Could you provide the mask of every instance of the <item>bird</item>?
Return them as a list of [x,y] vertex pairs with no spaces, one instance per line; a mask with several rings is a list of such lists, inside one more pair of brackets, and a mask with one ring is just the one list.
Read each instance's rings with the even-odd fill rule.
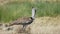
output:
[[30,17],[25,17],[19,18],[14,21],[12,22],[14,23],[10,23],[10,26],[15,25],[23,25],[23,29],[25,30],[25,27],[30,24],[35,20],[36,10],[36,8],[32,7],[32,16]]

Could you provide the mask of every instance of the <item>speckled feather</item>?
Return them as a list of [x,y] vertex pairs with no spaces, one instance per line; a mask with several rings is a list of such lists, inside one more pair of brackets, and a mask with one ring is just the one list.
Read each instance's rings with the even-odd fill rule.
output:
[[18,24],[23,25],[27,25],[32,23],[33,21],[32,17],[21,17],[23,18],[19,18],[12,22],[11,25],[20,25]]

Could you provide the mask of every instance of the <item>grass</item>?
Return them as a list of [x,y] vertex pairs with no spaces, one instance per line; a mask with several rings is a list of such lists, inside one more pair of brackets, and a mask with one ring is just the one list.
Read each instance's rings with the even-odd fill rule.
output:
[[31,11],[32,7],[31,9],[32,6],[36,7],[37,11],[36,16],[37,17],[50,16],[55,16],[60,15],[60,1],[59,3],[55,2],[56,3],[43,2],[34,2],[36,3],[25,2],[21,3],[17,2],[10,2],[12,3],[8,3],[3,6],[0,6],[0,21],[4,22],[8,22],[16,19],[20,17],[29,16],[31,16]]

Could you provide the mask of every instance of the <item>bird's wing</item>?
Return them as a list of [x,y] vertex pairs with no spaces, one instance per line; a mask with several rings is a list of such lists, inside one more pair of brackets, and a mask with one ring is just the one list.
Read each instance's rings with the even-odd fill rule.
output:
[[19,23],[26,23],[31,22],[31,18],[29,17],[24,17],[26,18],[21,18],[16,21]]
[[24,18],[20,18],[11,23],[13,25],[24,24],[28,24],[32,22],[32,19],[30,17],[26,17]]

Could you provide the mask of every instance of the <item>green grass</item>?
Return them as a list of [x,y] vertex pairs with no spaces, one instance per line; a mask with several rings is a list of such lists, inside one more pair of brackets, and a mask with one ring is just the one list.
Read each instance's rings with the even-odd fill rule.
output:
[[31,16],[31,11],[33,5],[37,10],[36,17],[51,16],[55,16],[60,15],[60,3],[54,3],[42,2],[44,3],[40,2],[31,3],[29,2],[25,2],[21,3],[17,2],[14,2],[6,4],[4,6],[0,6],[0,21],[2,21],[6,22],[14,20],[20,17],[28,16],[26,17]]

